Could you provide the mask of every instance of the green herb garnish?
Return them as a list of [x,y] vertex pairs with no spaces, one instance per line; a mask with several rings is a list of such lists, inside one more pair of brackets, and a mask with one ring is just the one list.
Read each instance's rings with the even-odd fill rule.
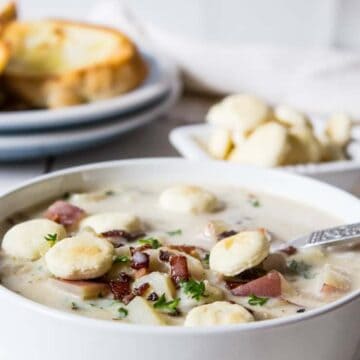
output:
[[254,306],[258,306],[256,305],[262,306],[266,304],[268,302],[269,298],[263,297],[258,297],[255,295],[251,295],[248,300],[248,304]]
[[182,230],[180,229],[176,229],[178,230],[168,231],[167,233],[168,235],[173,236],[181,235],[182,234]]
[[57,239],[57,233],[53,233],[55,234],[48,234],[44,237],[46,241],[47,241],[51,244],[49,245],[52,246],[56,243]]
[[209,265],[209,260],[210,254],[206,254],[203,259],[204,264]]
[[128,256],[124,255],[120,256],[115,257],[113,263],[116,264],[120,263],[125,264],[129,262],[130,262],[130,258]]
[[158,239],[151,237],[150,238],[146,238],[138,240],[138,243],[142,245],[150,245],[153,249],[157,249],[162,246]]
[[128,313],[128,310],[122,307],[121,307],[118,309],[119,317],[122,319],[126,317],[127,317]]
[[72,302],[71,305],[71,309],[75,311],[79,309],[79,306],[74,302]]
[[111,190],[109,190],[105,192],[106,197],[107,196],[111,196],[115,195],[115,191]]
[[205,285],[204,281],[197,281],[190,279],[192,280],[181,282],[180,284],[185,293],[185,294],[189,295],[192,299],[196,299],[198,301],[203,297],[205,296]]
[[160,298],[153,304],[154,308],[162,310],[171,314],[177,314],[178,312],[177,307],[180,301],[179,297],[175,299],[170,301],[166,301],[166,299],[165,294],[162,294]]
[[288,267],[289,271],[295,274],[302,276],[306,279],[310,279],[314,277],[313,276],[309,271],[311,268],[311,266],[303,261],[299,261],[293,260],[288,264]]
[[251,195],[250,195],[248,199],[248,201],[253,207],[257,207],[256,208],[261,206],[260,202],[255,196]]

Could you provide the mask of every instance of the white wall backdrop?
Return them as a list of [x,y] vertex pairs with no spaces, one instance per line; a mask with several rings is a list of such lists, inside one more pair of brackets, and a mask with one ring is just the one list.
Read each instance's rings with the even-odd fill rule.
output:
[[20,16],[24,16],[27,18],[54,17],[65,17],[75,19],[83,19],[86,17],[88,10],[92,7],[95,2],[98,2],[98,0],[17,0],[19,7]]

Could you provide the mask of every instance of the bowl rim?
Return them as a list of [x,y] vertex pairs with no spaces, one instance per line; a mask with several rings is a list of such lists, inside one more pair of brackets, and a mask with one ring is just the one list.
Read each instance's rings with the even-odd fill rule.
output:
[[[161,326],[133,324],[113,322],[108,320],[96,319],[79,315],[54,308],[34,301],[14,292],[0,284],[0,299],[8,299],[12,303],[35,313],[41,314],[53,319],[65,321],[71,323],[76,323],[85,327],[93,327],[111,331],[124,331],[132,334],[136,333],[147,334],[159,334],[165,336],[173,336],[178,334],[191,335],[197,336],[207,334],[217,334],[233,332],[239,332],[270,329],[294,324],[325,315],[355,301],[360,299],[360,289],[349,294],[335,301],[315,309],[302,313],[279,318],[242,324],[188,327],[182,326]],[[204,163],[199,161],[173,157],[158,158],[142,158],[122,160],[108,161],[72,167],[36,177],[17,186],[16,186],[0,195],[0,203],[4,198],[12,195],[18,191],[25,189],[54,178],[58,178],[66,175],[80,172],[131,166],[154,163],[165,164],[169,162],[174,162],[204,165]],[[290,173],[275,169],[262,169],[249,166],[237,166],[237,168],[250,171],[254,173],[267,173],[283,177],[289,181],[296,179],[301,181],[305,184],[313,184],[322,187],[347,199],[355,204],[359,199],[343,190],[314,179],[299,175]],[[232,167],[231,164],[216,162],[205,162],[210,167],[228,168]]]

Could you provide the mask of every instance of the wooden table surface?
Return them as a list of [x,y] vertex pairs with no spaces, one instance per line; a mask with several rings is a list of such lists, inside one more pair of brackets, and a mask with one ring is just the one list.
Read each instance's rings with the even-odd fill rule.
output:
[[205,114],[208,108],[215,100],[214,98],[204,97],[192,94],[185,94],[178,102],[166,115],[143,127],[122,135],[108,143],[80,151],[60,156],[47,158],[24,163],[0,164],[0,192],[3,192],[19,184],[36,176],[72,166],[85,164],[102,161],[132,158],[149,157],[180,156],[169,142],[168,137],[170,131],[175,127],[186,124],[202,122]]

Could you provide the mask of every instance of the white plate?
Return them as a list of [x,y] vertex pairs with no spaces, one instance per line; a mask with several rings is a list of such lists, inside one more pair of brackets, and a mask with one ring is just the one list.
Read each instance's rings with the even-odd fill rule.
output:
[[97,124],[76,129],[56,131],[50,132],[32,133],[21,135],[10,135],[0,136],[0,161],[4,162],[18,160],[23,160],[55,155],[94,146],[108,141],[121,134],[143,125],[157,118],[171,108],[177,100],[181,88],[175,68],[173,69],[172,80],[172,88],[165,100],[151,108],[135,114],[115,119],[105,124]]
[[114,116],[131,112],[156,101],[167,93],[171,85],[169,75],[169,65],[167,61],[161,60],[154,56],[144,55],[149,67],[149,74],[143,85],[123,95],[113,98],[99,101],[87,104],[73,106],[65,108],[49,110],[35,110],[4,112],[0,112],[0,132],[4,133],[28,130],[51,129],[56,129],[90,123],[100,122],[105,118],[109,118]]
[[[329,162],[317,164],[308,164],[282,167],[282,169],[322,180],[331,184],[342,188],[355,194],[360,195],[360,127],[354,127],[352,135],[354,139],[348,147],[348,151],[352,160]],[[209,154],[204,147],[210,134],[211,126],[207,124],[200,124],[198,125],[183,126],[175,129],[171,132],[169,136],[171,144],[175,147],[180,154],[185,157],[196,160],[210,160],[215,161]],[[323,125],[319,118],[315,124],[319,129]]]

